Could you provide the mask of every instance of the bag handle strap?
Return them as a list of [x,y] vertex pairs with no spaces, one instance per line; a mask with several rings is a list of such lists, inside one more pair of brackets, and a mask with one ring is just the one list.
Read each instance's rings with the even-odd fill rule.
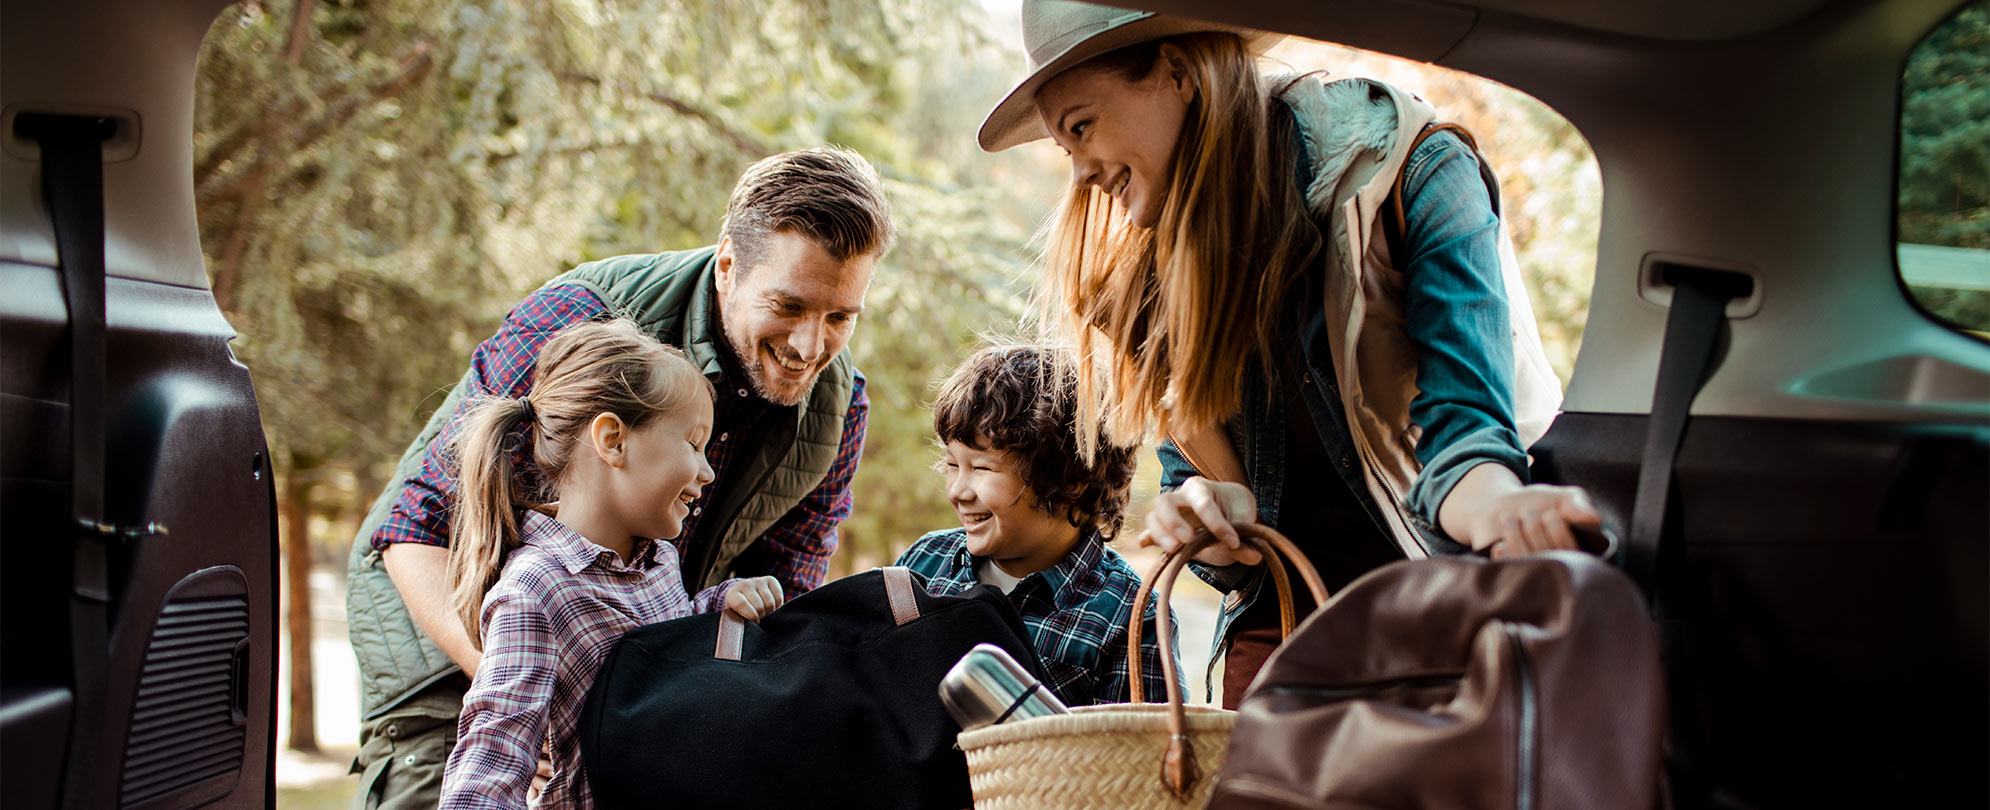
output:
[[1407,227],[1404,194],[1405,180],[1410,163],[1410,158],[1427,138],[1441,131],[1450,131],[1474,151],[1478,151],[1475,139],[1462,125],[1450,122],[1432,122],[1427,124],[1415,135],[1399,169],[1386,203],[1391,215],[1385,219],[1385,236],[1390,247],[1392,260],[1400,269],[1403,258],[1400,251]]
[[[887,598],[896,626],[902,626],[921,617],[916,598],[916,588],[909,568],[898,566],[880,568]],[[728,607],[721,612],[714,653],[715,659],[739,661],[743,653],[745,619]]]
[[[1146,579],[1154,591],[1161,664],[1169,708],[1169,743],[1163,754],[1161,781],[1178,798],[1185,797],[1201,776],[1186,735],[1186,716],[1179,674],[1175,666],[1171,624],[1164,627],[1170,615],[1170,594],[1182,568],[1197,553],[1218,541],[1205,529],[1192,540],[1163,555]],[[1264,557],[1264,563],[1270,566],[1280,608],[1282,635],[1289,636],[1294,625],[1291,585],[1280,557],[1298,571],[1318,605],[1328,602],[1328,592],[1314,567],[1291,541],[1270,527],[1248,523],[1235,525],[1242,539]],[[1129,685],[1132,703],[1144,702],[1144,671],[1141,665],[1142,633],[1149,589],[1143,587],[1136,596],[1128,635]]]

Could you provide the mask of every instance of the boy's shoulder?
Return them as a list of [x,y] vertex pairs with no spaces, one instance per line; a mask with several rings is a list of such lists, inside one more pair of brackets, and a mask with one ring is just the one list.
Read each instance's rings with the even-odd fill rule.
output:
[[966,542],[965,529],[958,527],[932,531],[920,537],[898,558],[895,565],[910,568],[919,573],[930,576],[939,571],[953,567]]
[[1102,591],[1111,593],[1131,604],[1141,586],[1142,580],[1139,574],[1126,559],[1101,539],[1100,544],[1101,556],[1094,566],[1094,575],[1098,577]]

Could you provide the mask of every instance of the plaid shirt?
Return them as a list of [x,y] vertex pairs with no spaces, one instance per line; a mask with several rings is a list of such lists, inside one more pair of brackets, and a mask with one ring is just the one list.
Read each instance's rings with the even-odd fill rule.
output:
[[[1086,533],[1071,553],[1053,567],[1023,578],[1009,594],[1028,631],[1048,678],[1045,685],[1068,706],[1129,701],[1127,633],[1135,596],[1143,586],[1137,572],[1095,533]],[[976,560],[967,552],[964,528],[930,532],[912,545],[896,562],[924,576],[932,596],[954,595],[979,584],[974,568]],[[1155,608],[1150,599],[1143,622],[1142,666],[1143,688],[1148,701],[1166,701],[1158,641],[1154,630]],[[1170,637],[1176,640],[1174,616],[1170,613]],[[1179,643],[1175,644],[1177,669],[1180,673]]]
[[481,620],[484,654],[460,714],[457,743],[448,760],[442,784],[441,808],[516,808],[526,806],[527,788],[536,769],[542,742],[550,739],[554,775],[534,806],[542,808],[591,808],[591,794],[578,748],[577,719],[603,658],[625,632],[637,626],[721,609],[732,579],[690,597],[684,588],[675,549],[668,543],[645,541],[637,547],[631,565],[545,514],[527,511],[521,524],[523,545],[509,554],[501,575],[483,601]]
[[[560,285],[533,292],[517,304],[494,335],[475,349],[465,385],[470,386],[457,411],[425,449],[420,474],[409,479],[389,515],[371,541],[376,550],[403,541],[446,547],[449,537],[450,505],[457,495],[448,449],[459,429],[461,412],[479,395],[519,398],[529,392],[539,349],[561,329],[579,322],[609,318],[610,308],[590,291],[575,285]],[[734,561],[737,572],[777,576],[791,597],[821,585],[827,578],[829,562],[838,545],[837,526],[850,514],[853,502],[850,485],[861,455],[869,403],[861,373],[856,378],[836,457],[823,481]],[[729,483],[726,474],[742,432],[769,407],[743,384],[737,361],[727,357],[724,378],[714,381],[720,393],[715,410],[714,439],[708,443],[707,457],[717,477],[694,503],[675,544],[693,537],[704,507]],[[514,467],[529,478],[534,475],[527,448],[521,447],[514,456]]]

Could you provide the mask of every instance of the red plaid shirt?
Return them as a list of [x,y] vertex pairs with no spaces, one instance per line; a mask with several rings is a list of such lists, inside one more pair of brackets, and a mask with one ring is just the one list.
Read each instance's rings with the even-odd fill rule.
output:
[[521,522],[523,546],[509,553],[502,574],[483,602],[481,621],[484,654],[459,716],[458,741],[446,764],[440,807],[455,810],[525,807],[527,788],[536,769],[542,741],[550,740],[554,774],[534,808],[591,808],[591,794],[578,748],[577,719],[601,662],[624,633],[638,626],[721,609],[726,591],[738,580],[727,580],[694,596],[687,594],[673,545],[654,541],[642,542],[627,565],[613,552],[591,542],[549,516],[526,511]]
[[[735,560],[734,569],[743,575],[773,575],[793,597],[826,581],[829,562],[838,545],[837,526],[850,514],[853,502],[850,486],[861,455],[869,403],[862,374],[856,376],[836,457],[823,481]],[[607,305],[587,289],[569,284],[537,290],[517,304],[494,335],[473,351],[464,404],[478,396],[519,397],[529,392],[538,351],[555,333],[572,324],[611,317]],[[409,479],[387,519],[371,540],[375,549],[403,541],[443,546],[448,544],[450,511],[457,490],[447,451],[460,425],[461,405],[425,450],[420,473]],[[717,478],[692,505],[676,544],[694,536],[703,511],[729,483],[726,472],[737,452],[736,438],[769,406],[755,395],[739,396],[746,388],[729,357],[726,378],[714,381],[719,390],[713,436],[706,453]],[[513,456],[516,467],[529,475],[532,468],[527,452]]]

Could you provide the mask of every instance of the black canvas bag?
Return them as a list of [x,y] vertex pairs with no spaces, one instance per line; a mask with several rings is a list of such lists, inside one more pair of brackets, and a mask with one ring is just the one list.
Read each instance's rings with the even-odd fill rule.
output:
[[997,644],[1042,680],[1042,669],[1020,620],[1006,597],[992,587],[977,587],[957,596],[930,597],[919,577],[902,568],[888,568],[840,579],[799,597],[754,625],[725,611],[638,627],[626,634],[604,661],[579,718],[580,748],[598,808],[877,808],[960,809],[972,805],[965,759],[953,743],[960,730],[937,697],[940,680],[977,643]]

